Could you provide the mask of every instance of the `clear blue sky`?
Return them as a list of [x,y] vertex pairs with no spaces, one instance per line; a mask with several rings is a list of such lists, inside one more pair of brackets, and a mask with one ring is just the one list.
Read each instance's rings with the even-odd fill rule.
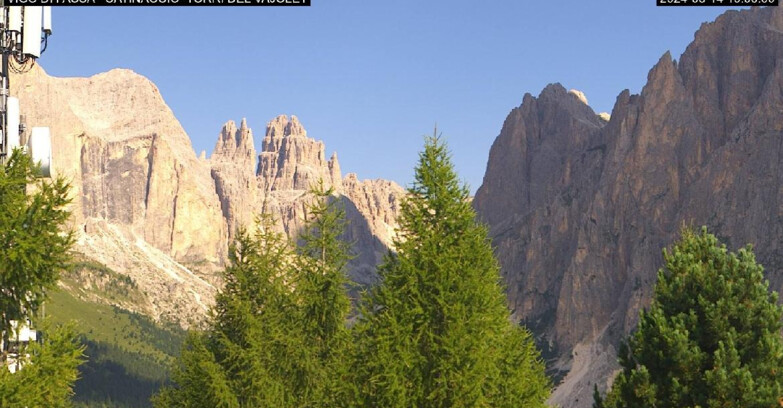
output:
[[313,0],[312,7],[62,7],[53,9],[54,34],[39,63],[53,76],[87,76],[117,67],[129,68],[153,80],[192,139],[195,151],[211,153],[222,123],[246,117],[256,136],[256,148],[260,149],[266,122],[279,114],[296,114],[312,137],[325,141],[328,155],[337,150],[343,172],[357,172],[360,178],[386,178],[408,186],[424,135],[430,133],[436,123],[450,145],[459,174],[475,192],[482,180],[490,147],[510,110],[519,105],[525,92],[537,95],[546,84],[555,82],[584,91],[595,111],[610,111],[619,92],[626,88],[639,93],[650,68],[667,49],[678,59],[702,22],[711,21],[727,7],[656,7],[653,0],[560,0],[556,1],[500,0]]

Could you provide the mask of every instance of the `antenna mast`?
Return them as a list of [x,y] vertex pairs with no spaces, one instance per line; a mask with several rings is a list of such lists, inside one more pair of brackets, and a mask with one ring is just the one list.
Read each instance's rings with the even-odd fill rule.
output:
[[33,128],[30,137],[26,139],[26,126],[21,120],[18,99],[10,95],[10,73],[23,73],[29,71],[45,49],[52,31],[51,6],[2,6],[2,16],[0,16],[0,51],[2,55],[0,71],[0,164],[4,165],[15,148],[22,147],[32,156],[33,160],[41,165],[41,176],[49,178],[51,170],[51,141],[48,128]]
[[[26,125],[21,121],[19,99],[10,95],[10,74],[28,72],[33,66],[36,60],[46,48],[51,29],[51,6],[4,6],[0,0],[0,51],[2,55],[0,63],[0,166],[4,166],[15,149],[20,148],[32,157],[33,161],[40,165],[39,177],[51,177],[51,140],[48,127],[33,127],[29,138],[25,136]],[[13,373],[19,371],[28,359],[27,345],[31,342],[40,341],[39,331],[33,330],[28,311],[22,310],[22,316],[8,316],[6,311],[0,310],[3,327],[0,327],[0,367],[4,366]]]

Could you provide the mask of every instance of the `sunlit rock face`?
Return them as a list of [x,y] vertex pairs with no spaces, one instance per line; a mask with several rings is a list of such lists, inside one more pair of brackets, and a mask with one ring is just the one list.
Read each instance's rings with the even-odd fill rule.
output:
[[159,319],[178,321],[186,326],[202,321],[220,283],[219,272],[227,260],[228,247],[238,227],[253,227],[256,215],[263,210],[274,214],[281,230],[294,237],[302,227],[309,188],[320,180],[335,188],[335,199],[341,200],[350,221],[345,237],[353,242],[356,257],[350,266],[350,275],[361,284],[375,281],[375,266],[390,247],[403,188],[384,180],[360,181],[354,175],[342,176],[336,154],[326,161],[324,143],[310,139],[296,117],[279,116],[269,123],[258,153],[252,131],[244,119],[239,126],[230,120],[220,129],[212,157],[196,157],[189,138],[153,83],[132,71],[117,69],[88,78],[50,78],[38,65],[29,72],[12,77],[12,93],[19,97],[28,126],[50,126],[53,137],[53,159],[56,173],[72,181],[72,226],[78,237],[77,250],[118,272],[131,276],[147,298],[135,310]]
[[253,151],[253,136],[244,121],[238,130],[232,121],[223,126],[215,152],[210,161],[222,207],[229,226],[235,228],[241,225],[251,226],[255,215],[265,211],[275,217],[281,230],[294,238],[304,225],[308,203],[312,198],[310,191],[322,182],[325,189],[333,188],[335,199],[340,200],[348,222],[344,239],[353,243],[354,258],[349,267],[352,280],[367,285],[377,279],[375,268],[392,244],[400,202],[405,192],[398,184],[383,180],[359,180],[352,172],[343,177],[336,152],[327,161],[324,143],[310,138],[296,116],[282,116],[275,118],[267,124],[260,152]]

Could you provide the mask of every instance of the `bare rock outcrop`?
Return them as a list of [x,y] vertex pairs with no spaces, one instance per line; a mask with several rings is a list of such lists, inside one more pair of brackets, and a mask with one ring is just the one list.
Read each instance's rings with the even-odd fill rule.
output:
[[783,10],[775,7],[726,12],[713,23],[704,24],[677,64],[667,52],[652,69],[640,95],[621,92],[607,122],[557,84],[546,88],[537,99],[527,94],[521,106],[511,112],[491,150],[484,182],[473,201],[478,213],[489,225],[509,291],[509,302],[517,317],[533,328],[554,368],[566,375],[551,401],[565,407],[590,407],[593,383],[604,389],[615,367],[615,345],[636,325],[640,308],[649,303],[658,268],[662,265],[661,249],[674,242],[682,225],[706,225],[733,250],[751,242],[775,290],[783,289],[783,148]]
[[188,137],[163,100],[157,88],[147,79],[131,71],[118,69],[88,78],[56,78],[46,75],[40,67],[34,66],[31,72],[12,77],[12,93],[18,95],[29,125],[46,125],[52,129],[55,170],[71,179],[74,187],[74,221],[79,224],[90,218],[100,218],[128,228],[148,242],[177,259],[217,261],[223,254],[213,250],[226,241],[221,213],[208,169],[199,164]]
[[[28,126],[50,126],[53,137],[53,160],[56,171],[71,181],[73,189],[73,226],[79,235],[79,250],[113,269],[131,275],[150,295],[154,318],[173,316],[186,325],[199,319],[175,311],[192,311],[201,317],[204,313],[199,297],[208,305],[215,289],[196,280],[178,279],[169,273],[185,264],[219,265],[225,257],[227,244],[226,227],[209,169],[196,158],[189,139],[154,85],[147,79],[128,70],[117,69],[88,78],[56,78],[48,76],[39,66],[34,66],[30,72],[12,77],[12,93],[20,98],[22,113],[26,116]],[[133,267],[140,258],[122,248],[155,248],[144,267]],[[210,268],[203,268],[206,277],[213,272]]]
[[[325,188],[333,188],[336,199],[341,200],[347,216],[348,223],[345,239],[354,243],[354,257],[349,267],[352,279],[360,284],[369,284],[376,280],[375,267],[391,245],[399,209],[399,202],[405,191],[395,183],[382,180],[358,180],[354,173],[343,178],[336,152],[327,161],[324,143],[310,138],[297,118],[282,115],[268,122],[255,172],[251,159],[253,142],[251,131],[234,131],[233,121],[224,125],[215,152],[210,159],[213,175],[229,228],[250,227],[253,215],[265,212],[275,216],[281,229],[291,237],[295,237],[304,225],[307,205],[312,198],[310,190],[322,181]],[[227,133],[236,135],[231,142],[225,143]],[[242,130],[248,126],[243,121]],[[232,146],[247,146],[241,149]]]
[[250,225],[253,221],[255,214],[255,204],[258,193],[254,174],[256,161],[256,153],[252,132],[248,127],[244,118],[237,129],[235,122],[231,121],[227,122],[221,130],[214,150],[210,159],[211,173],[215,183],[216,192],[220,200],[222,211],[227,223],[227,235],[232,239],[238,227]]
[[259,158],[257,174],[263,191],[298,191],[307,190],[321,179],[327,187],[334,186],[339,188],[341,184],[341,175],[335,154],[328,162],[325,158],[325,147],[323,143],[310,138],[296,116],[289,117],[282,115],[277,117],[268,123]]

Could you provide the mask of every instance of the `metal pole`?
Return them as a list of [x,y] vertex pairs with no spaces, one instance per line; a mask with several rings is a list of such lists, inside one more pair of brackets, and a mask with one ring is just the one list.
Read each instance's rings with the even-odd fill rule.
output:
[[[2,89],[0,89],[0,126],[2,129],[3,140],[2,141],[2,153],[3,165],[4,165],[11,152],[8,151],[8,143],[9,137],[7,115],[7,102],[10,91],[9,64],[9,53],[4,43],[2,46]],[[5,37],[4,32],[0,36]]]
[[[8,36],[9,10],[8,6],[2,5],[2,27],[0,27],[0,52],[2,52],[2,58],[0,70],[0,135],[0,166],[5,166],[8,158],[7,105],[7,99],[10,91],[9,80],[9,57],[10,51],[8,45],[9,40]],[[6,311],[0,311],[0,316],[2,316],[2,327],[0,327],[2,347],[0,345],[0,359],[2,359],[2,366],[0,369],[6,369],[6,364],[8,356],[9,337],[7,316]]]
[[2,130],[2,149],[0,152],[0,164],[4,166],[10,152],[8,150],[8,142],[9,138],[7,124],[7,99],[10,92],[9,59],[10,54],[8,32],[7,30],[9,22],[9,6],[3,6],[3,15],[2,30],[0,30],[0,50],[2,50],[2,71],[0,74],[2,77],[0,81],[2,87],[0,90],[0,130]]

